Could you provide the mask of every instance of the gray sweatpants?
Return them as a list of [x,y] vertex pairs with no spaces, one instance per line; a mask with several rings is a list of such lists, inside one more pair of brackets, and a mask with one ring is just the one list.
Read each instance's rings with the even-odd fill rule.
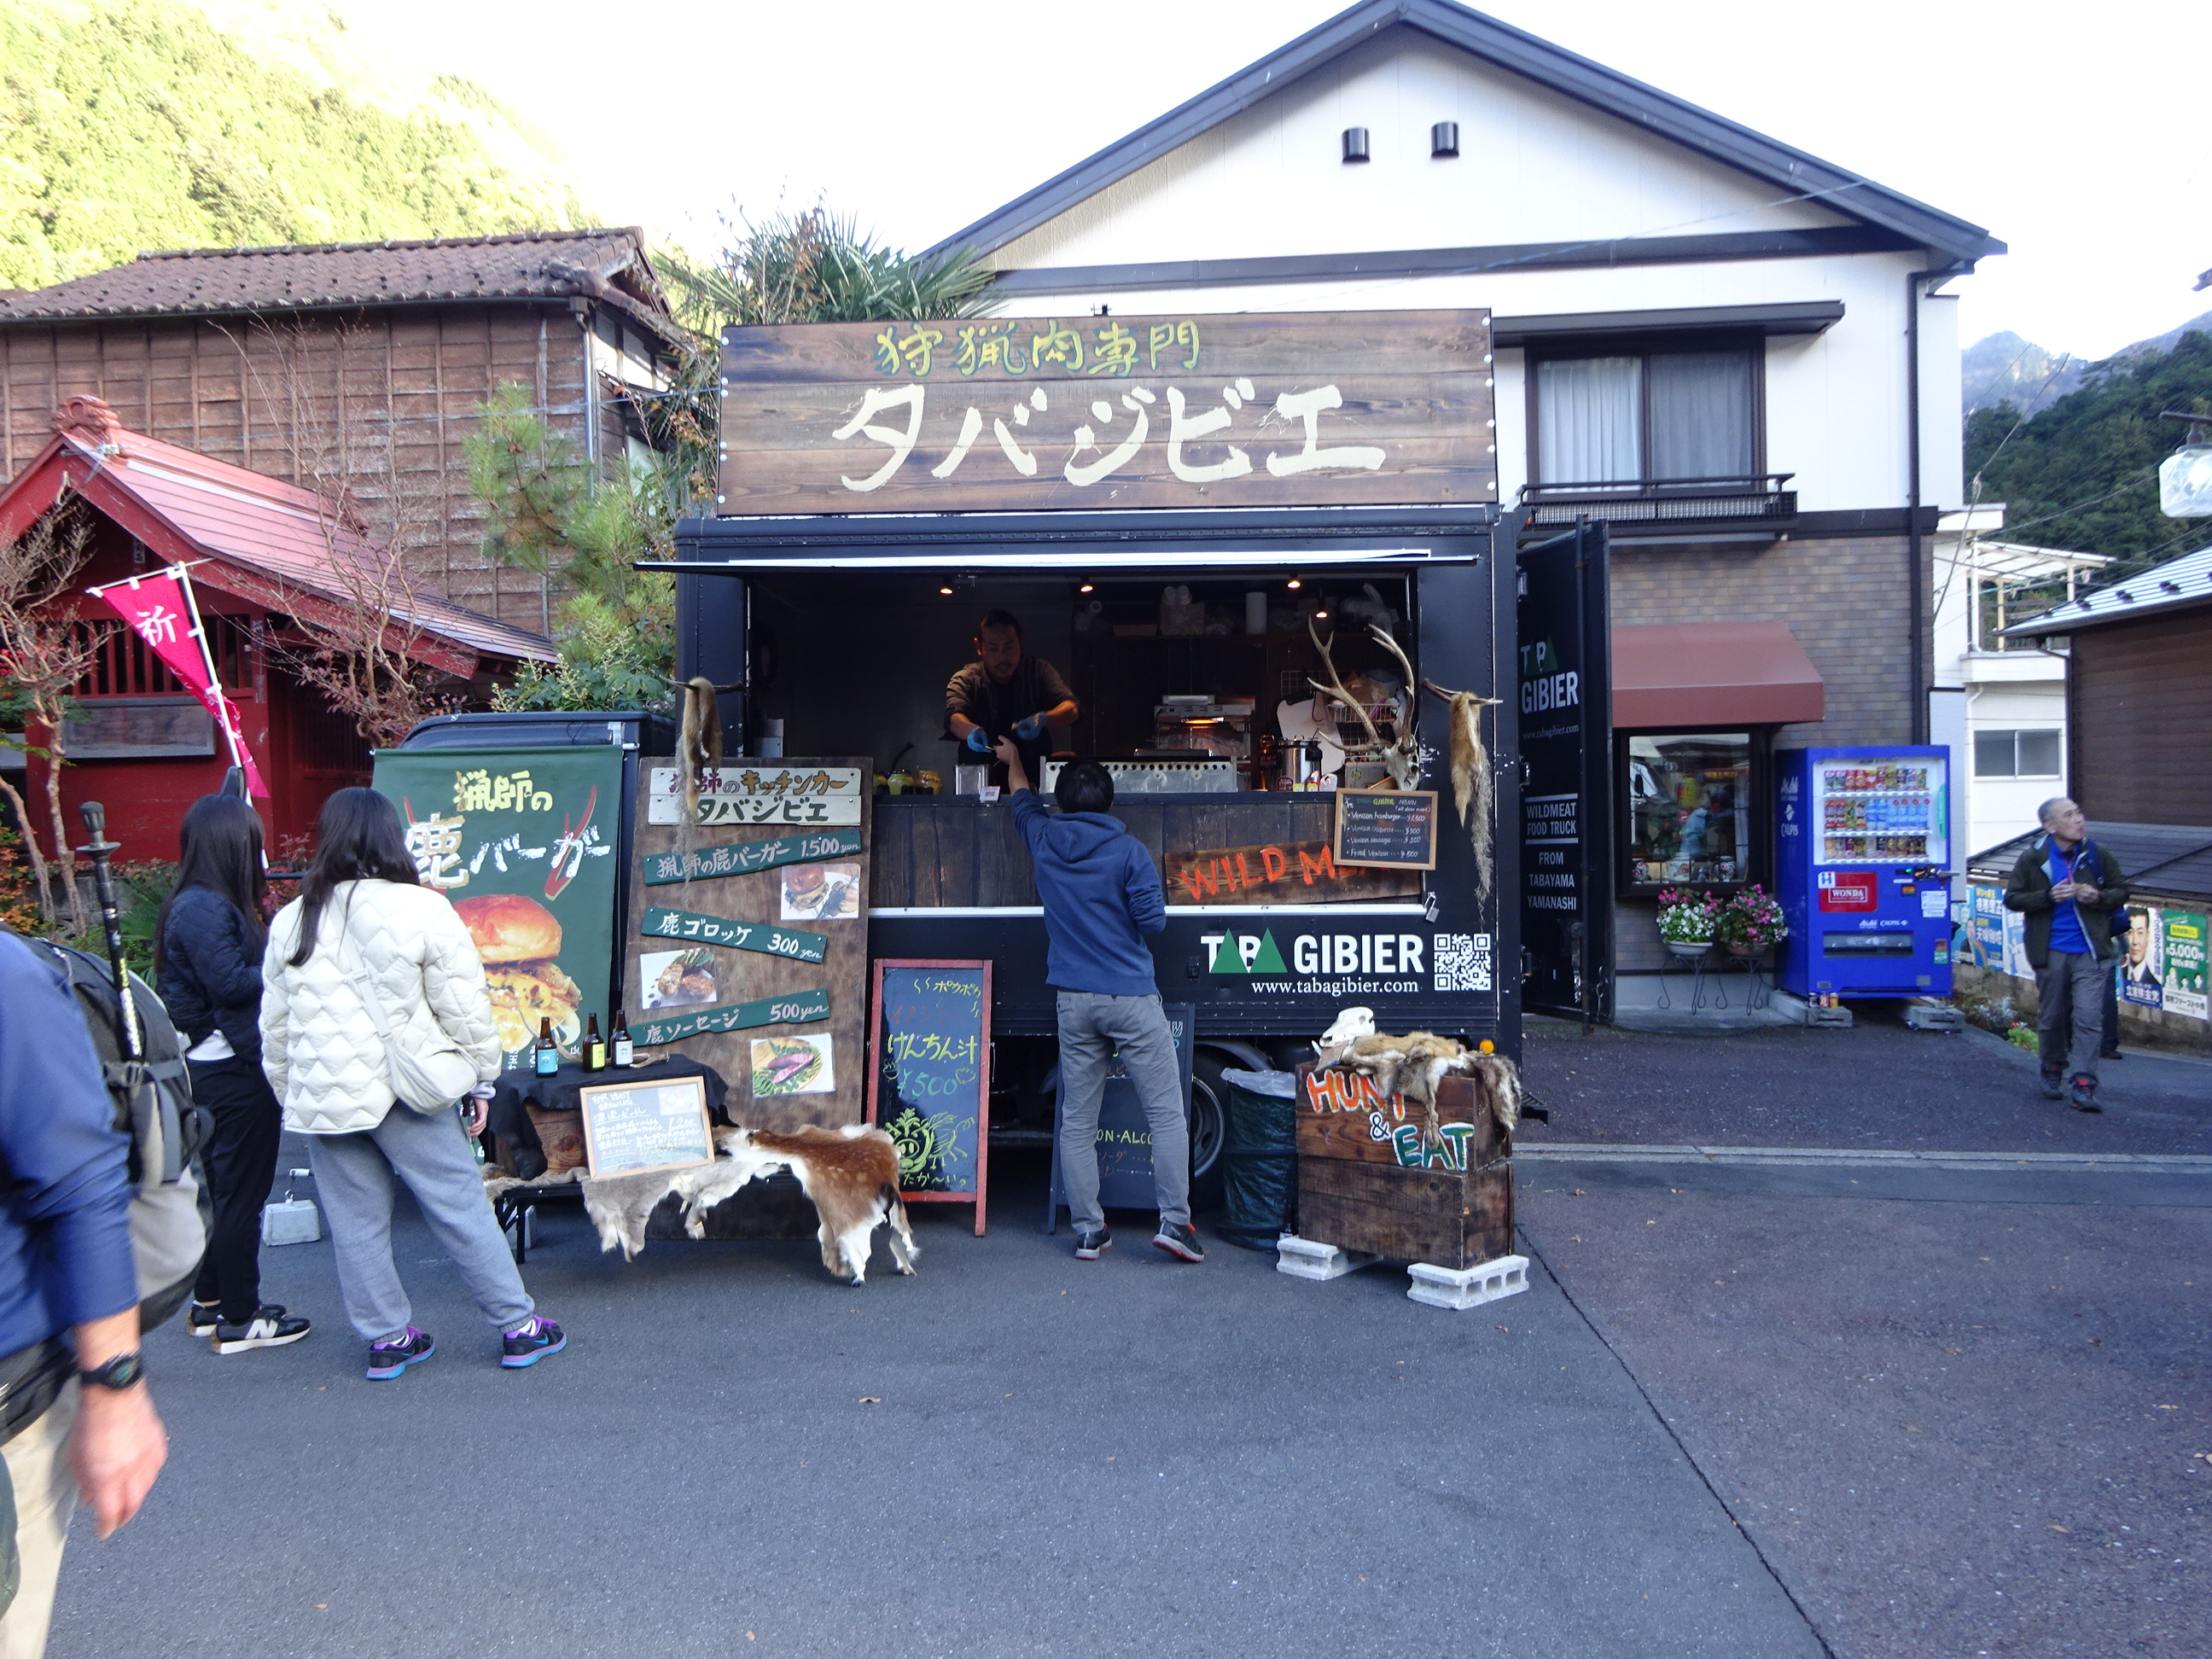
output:
[[1173,1039],[1158,995],[1139,997],[1061,990],[1057,994],[1061,1089],[1059,1158],[1073,1224],[1079,1232],[1100,1231],[1105,1224],[1099,1194],[1097,1136],[1104,1090],[1112,1056],[1118,1053],[1144,1106],[1150,1130],[1157,1203],[1162,1224],[1188,1225],[1188,1133]]
[[2099,1054],[2102,1045],[2104,1001],[2106,984],[2113,974],[2113,963],[2100,961],[2092,953],[2051,951],[2047,953],[2045,967],[2036,970],[2039,1005],[2039,1050],[2045,1066],[2065,1061],[2065,1076],[2096,1079]]
[[447,1109],[428,1117],[396,1103],[378,1127],[368,1132],[309,1137],[315,1182],[330,1230],[349,1319],[360,1335],[374,1343],[402,1334],[410,1322],[411,1307],[392,1261],[391,1230],[394,1172],[406,1183],[439,1244],[450,1256],[486,1320],[504,1333],[523,1324],[535,1311],[484,1191],[483,1179],[455,1111]]

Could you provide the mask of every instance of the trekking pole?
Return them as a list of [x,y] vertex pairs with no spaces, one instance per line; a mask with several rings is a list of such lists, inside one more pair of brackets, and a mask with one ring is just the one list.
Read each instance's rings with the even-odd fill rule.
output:
[[85,802],[78,808],[91,841],[76,850],[92,860],[95,892],[104,928],[112,975],[123,1017],[125,1046],[128,1059],[137,1063],[145,1058],[143,1036],[131,986],[109,860],[120,845],[105,838],[104,808],[100,802]]

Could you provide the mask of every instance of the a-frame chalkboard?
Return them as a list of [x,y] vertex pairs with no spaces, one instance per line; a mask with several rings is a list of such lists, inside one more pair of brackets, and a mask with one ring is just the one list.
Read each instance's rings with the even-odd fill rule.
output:
[[902,1198],[908,1202],[946,1201],[974,1204],[975,1235],[985,1233],[990,1043],[991,965],[988,961],[878,959],[873,965],[873,1022],[866,1103],[867,1120],[884,1127],[898,1145]]

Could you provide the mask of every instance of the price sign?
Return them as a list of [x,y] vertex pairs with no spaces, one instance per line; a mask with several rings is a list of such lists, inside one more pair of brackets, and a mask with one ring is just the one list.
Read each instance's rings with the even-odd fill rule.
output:
[[1426,870],[1434,869],[1438,799],[1435,791],[1338,790],[1334,857],[1339,865]]
[[592,1178],[697,1166],[713,1162],[715,1153],[703,1078],[691,1076],[646,1084],[620,1083],[586,1085],[578,1090],[589,1171]]

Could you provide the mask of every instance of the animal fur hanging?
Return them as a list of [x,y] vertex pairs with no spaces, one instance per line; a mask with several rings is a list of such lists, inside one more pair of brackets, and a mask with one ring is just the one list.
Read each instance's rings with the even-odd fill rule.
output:
[[718,686],[703,675],[683,683],[663,676],[663,683],[681,693],[680,721],[676,756],[684,808],[677,836],[677,851],[689,870],[689,855],[695,843],[703,774],[720,768],[724,756],[717,696],[740,690],[740,684]]
[[1478,903],[1489,893],[1493,876],[1493,854],[1491,833],[1492,782],[1490,761],[1480,732],[1482,709],[1502,701],[1465,691],[1454,691],[1424,678],[1422,687],[1448,703],[1449,710],[1449,760],[1455,808],[1467,831],[1476,865],[1476,899]]

